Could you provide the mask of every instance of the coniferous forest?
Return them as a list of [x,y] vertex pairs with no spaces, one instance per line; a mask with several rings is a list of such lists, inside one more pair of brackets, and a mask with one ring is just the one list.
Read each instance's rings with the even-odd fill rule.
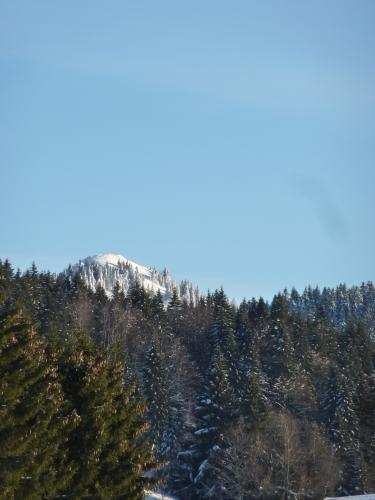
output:
[[261,298],[233,304],[222,289],[201,296],[197,304],[181,301],[176,290],[165,305],[160,294],[151,295],[137,282],[125,296],[117,285],[110,300],[101,287],[92,292],[80,277],[39,272],[34,264],[26,273],[16,272],[8,261],[0,261],[0,499],[53,498],[143,499],[145,490],[159,486],[179,499],[321,499],[330,494],[348,494],[375,491],[375,289],[371,283],[351,288],[341,285],[334,289],[307,289],[301,294],[294,290],[277,294],[269,304]]

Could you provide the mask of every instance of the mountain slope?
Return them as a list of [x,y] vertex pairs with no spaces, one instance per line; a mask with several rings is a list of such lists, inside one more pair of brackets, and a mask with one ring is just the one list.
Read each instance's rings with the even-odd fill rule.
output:
[[166,269],[160,272],[153,268],[144,266],[136,263],[119,254],[106,253],[87,257],[68,269],[66,272],[74,277],[78,272],[87,286],[93,290],[99,285],[103,287],[108,296],[112,296],[114,288],[117,282],[126,295],[129,289],[138,281],[145,289],[154,294],[160,291],[164,301],[167,302],[171,296],[175,287],[180,298],[189,302],[196,303],[199,297],[198,289],[193,287],[191,283],[187,281],[183,281],[177,283]]

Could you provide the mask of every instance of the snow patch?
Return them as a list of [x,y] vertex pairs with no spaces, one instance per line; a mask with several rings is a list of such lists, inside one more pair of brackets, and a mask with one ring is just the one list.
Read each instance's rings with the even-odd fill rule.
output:
[[176,498],[166,495],[162,493],[158,493],[149,491],[145,491],[146,495],[145,500],[177,500]]

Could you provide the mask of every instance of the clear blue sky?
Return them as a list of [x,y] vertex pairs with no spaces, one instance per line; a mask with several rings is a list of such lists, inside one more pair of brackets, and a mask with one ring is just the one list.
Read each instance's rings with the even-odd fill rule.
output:
[[212,1],[35,1],[0,0],[0,157],[1,179],[0,255],[23,269],[35,261],[40,268],[57,271],[85,256],[103,252],[121,253],[140,263],[169,268],[178,279],[188,278],[205,290],[223,285],[230,297],[270,296],[284,287],[302,289],[306,284],[332,286],[344,281],[349,285],[375,279],[375,4],[374,0]]

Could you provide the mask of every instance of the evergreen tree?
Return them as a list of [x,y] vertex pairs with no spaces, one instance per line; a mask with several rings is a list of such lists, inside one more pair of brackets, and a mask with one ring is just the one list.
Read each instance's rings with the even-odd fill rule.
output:
[[69,476],[69,471],[64,467],[65,455],[63,443],[65,439],[64,433],[67,422],[62,412],[63,396],[57,377],[56,367],[48,361],[42,340],[37,335],[31,324],[23,318],[19,310],[15,309],[9,310],[2,309],[0,316],[0,497],[5,498],[26,498],[35,499],[55,495]]
[[135,382],[130,382],[122,355],[113,361],[108,361],[108,377],[109,381],[106,392],[106,398],[109,402],[107,421],[108,427],[108,437],[100,457],[100,464],[97,482],[97,495],[104,499],[109,498],[139,500],[144,499],[144,489],[153,484],[153,480],[144,473],[157,468],[151,450],[151,444],[146,436],[147,426],[145,416],[146,412],[144,404],[137,395],[137,388]]
[[99,498],[116,498],[130,500],[142,500],[144,487],[152,481],[146,478],[145,473],[153,465],[151,452],[144,435],[146,429],[142,403],[135,397],[134,386],[126,384],[126,375],[123,365],[117,361],[113,361],[107,351],[95,347],[91,340],[83,334],[78,333],[70,338],[60,356],[59,364],[65,398],[76,415],[78,422],[69,439],[69,451],[68,458],[75,473],[65,493],[78,499],[90,497]]
[[259,330],[260,329],[261,330],[263,326],[266,322],[269,316],[269,307],[262,297],[260,297],[258,301],[255,305],[250,312],[250,319],[255,327]]
[[14,276],[14,272],[9,260],[7,259],[6,258],[3,262],[0,258],[0,283],[4,286],[9,286],[11,283]]
[[359,414],[359,427],[361,451],[363,459],[364,479],[364,490],[371,491],[375,489],[375,371],[368,375],[365,371],[361,372],[358,388]]
[[213,321],[209,332],[212,348],[212,353],[218,347],[225,351],[228,335],[233,333],[233,312],[228,300],[222,288],[214,293],[213,300],[214,307],[213,314]]
[[361,321],[357,324],[356,333],[354,339],[354,346],[356,351],[356,355],[359,361],[360,365],[361,372],[368,375],[372,374],[374,370],[374,366],[373,359],[375,353],[374,344],[371,342],[369,333],[366,330],[364,323]]
[[132,306],[138,309],[143,312],[146,317],[149,314],[150,302],[150,297],[146,290],[145,291],[144,285],[143,287],[137,279],[129,290],[127,298],[130,302]]
[[116,283],[113,289],[112,294],[112,302],[118,307],[124,309],[126,308],[126,298],[123,290],[120,285],[118,281],[116,281]]
[[271,307],[271,313],[268,332],[262,354],[264,369],[271,379],[275,379],[279,377],[288,375],[291,367],[291,361],[292,349],[290,336],[288,307],[285,299],[281,294],[277,294],[273,300]]
[[221,448],[225,445],[223,439],[223,432],[232,421],[234,414],[234,395],[230,384],[224,356],[221,352],[219,347],[216,347],[208,374],[207,381],[204,387],[202,395],[198,399],[198,403],[195,411],[198,422],[198,428],[195,432],[196,442],[196,446],[194,450],[194,457],[196,462],[194,478],[194,482],[197,493],[205,497],[213,496],[217,487],[213,465]]
[[228,379],[232,389],[234,395],[236,395],[239,400],[241,396],[241,373],[239,361],[240,357],[240,353],[238,347],[234,331],[230,331],[227,336],[225,344],[226,344],[225,354],[226,364],[228,375]]
[[148,407],[148,414],[151,427],[150,428],[152,439],[156,446],[160,456],[165,456],[168,448],[168,443],[166,439],[168,428],[170,408],[169,402],[167,382],[167,371],[160,351],[155,342],[152,342],[150,347],[146,356],[145,364],[143,372],[143,383],[144,393]]
[[177,336],[180,332],[184,313],[184,309],[186,309],[186,304],[183,304],[179,297],[178,293],[176,288],[173,288],[172,295],[168,303],[166,312],[168,320],[169,332],[172,336]]
[[[14,401],[0,407],[0,484],[7,488],[0,498],[58,496],[138,499],[143,495],[145,471],[152,466],[145,434],[144,410],[135,387],[135,372],[142,373],[151,426],[147,432],[164,464],[163,476],[180,499],[233,497],[218,474],[217,464],[231,455],[233,434],[229,431],[240,422],[252,444],[255,455],[243,447],[244,485],[248,479],[249,467],[255,475],[259,458],[265,479],[278,475],[274,468],[272,439],[265,438],[271,429],[264,414],[284,415],[286,424],[292,415],[298,428],[302,421],[322,422],[343,463],[339,492],[346,493],[375,488],[374,374],[375,290],[371,283],[348,289],[342,285],[334,289],[307,288],[301,296],[296,290],[276,295],[270,307],[263,299],[242,302],[238,308],[231,305],[222,289],[188,304],[180,301],[175,290],[166,309],[161,294],[150,295],[139,283],[134,285],[126,298],[117,283],[110,302],[100,286],[95,294],[88,288],[80,275],[39,273],[35,265],[24,273],[14,273],[9,261],[0,261],[0,287],[7,295],[7,308],[19,301],[34,327],[13,312],[3,324],[17,326],[17,330],[0,345],[0,367],[4,373],[0,385],[0,397]],[[312,442],[300,435],[297,453],[308,454]],[[20,414],[26,406],[32,419],[31,403],[39,416],[26,422]],[[323,490],[311,485],[304,491],[319,499]],[[328,447],[323,445],[317,455],[332,460]],[[266,493],[261,483],[255,481],[252,491]],[[74,331],[77,327],[88,332],[94,342]],[[117,343],[110,351],[97,346]],[[124,364],[123,350],[128,352],[129,361]],[[131,377],[128,372],[130,364],[134,370]],[[106,282],[108,273],[99,275]],[[13,395],[16,386],[20,399]],[[271,408],[284,409],[276,414]],[[296,470],[304,481],[299,465]],[[8,466],[14,459],[15,469]],[[189,294],[187,286],[180,288]],[[194,401],[198,402],[193,414]]]
[[291,338],[293,347],[292,350],[294,357],[293,363],[296,365],[299,365],[300,369],[309,369],[310,361],[310,356],[308,336],[308,329],[307,322],[304,318],[299,315],[295,315],[292,322],[291,329]]
[[245,424],[250,430],[254,430],[260,427],[267,414],[267,404],[265,396],[263,392],[260,380],[258,374],[255,372],[249,372],[244,391],[243,392],[243,397],[242,401],[241,414],[244,418]]
[[359,423],[355,408],[354,396],[353,391],[348,382],[340,372],[336,368],[332,366],[329,371],[328,377],[322,393],[320,415],[323,423],[326,427],[329,437],[342,458],[344,465],[344,470],[340,490],[346,494],[353,493],[362,489],[362,474],[359,450]]
[[236,330],[238,341],[240,354],[239,358],[240,362],[239,361],[242,377],[240,378],[247,377],[249,371],[259,371],[260,367],[259,352],[259,340],[255,328],[251,326],[247,304],[243,302],[238,309],[236,316]]
[[152,297],[150,305],[150,316],[152,320],[159,324],[163,324],[165,321],[165,314],[164,305],[162,297],[160,290],[158,290],[156,294]]

